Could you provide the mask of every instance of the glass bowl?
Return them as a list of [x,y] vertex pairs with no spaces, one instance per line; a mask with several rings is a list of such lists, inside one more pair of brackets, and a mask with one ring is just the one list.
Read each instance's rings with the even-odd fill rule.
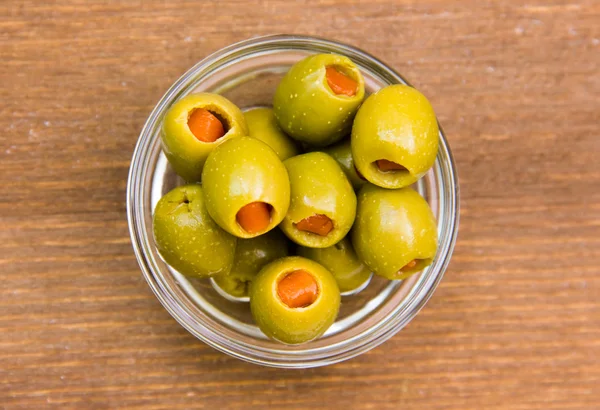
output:
[[403,281],[388,281],[375,276],[364,290],[357,294],[343,297],[340,313],[334,325],[319,339],[303,345],[286,345],[267,339],[253,323],[248,304],[223,298],[208,280],[187,279],[164,263],[158,254],[152,234],[152,212],[160,197],[182,182],[173,172],[161,150],[160,141],[161,122],[166,111],[174,102],[190,93],[203,91],[222,94],[242,108],[270,105],[278,82],[291,65],[308,55],[316,53],[335,53],[349,56],[364,74],[366,90],[370,93],[390,84],[407,83],[398,73],[374,57],[354,47],[331,41],[312,37],[278,35],[252,39],[226,47],[199,62],[174,83],[155,107],[143,128],[133,155],[127,189],[127,208],[129,228],[135,253],[144,276],[161,303],[180,324],[200,340],[221,351],[243,360],[263,365],[287,368],[304,368],[327,365],[354,357],[384,342],[405,326],[418,312],[431,296],[442,277],[451,257],[458,228],[458,185],[454,162],[446,139],[440,128],[440,146],[435,165],[415,186],[430,204],[438,221],[439,249],[433,263],[421,273]]

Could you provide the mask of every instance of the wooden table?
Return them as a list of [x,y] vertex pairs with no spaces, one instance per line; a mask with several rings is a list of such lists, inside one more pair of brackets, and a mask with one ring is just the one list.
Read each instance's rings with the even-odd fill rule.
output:
[[[591,0],[497,1],[466,0],[452,4],[444,0],[343,2],[339,0],[250,2],[238,1],[3,1],[0,7],[0,305],[0,407],[7,409],[75,408],[206,409],[591,409],[600,407],[600,2]],[[125,193],[129,162],[139,131],[153,106],[173,81],[195,62],[225,45],[254,36],[280,32],[299,33],[328,37],[361,47],[397,68],[430,98],[448,135],[460,173],[462,204],[459,240],[450,268],[432,300],[411,324],[385,344],[353,360],[325,368],[300,371],[270,369],[244,363],[209,348],[182,329],[161,306],[144,281],[131,249],[125,211]]]

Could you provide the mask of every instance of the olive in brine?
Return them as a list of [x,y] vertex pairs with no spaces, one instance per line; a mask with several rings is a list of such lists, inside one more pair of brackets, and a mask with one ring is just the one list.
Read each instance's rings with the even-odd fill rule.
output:
[[351,293],[356,290],[363,288],[370,279],[372,274],[370,270],[358,257],[352,246],[350,239],[347,237],[334,245],[326,248],[316,248],[298,247],[298,255],[308,258],[322,265],[333,274],[342,294],[347,293]]
[[439,143],[439,130],[435,114],[429,101],[416,89],[403,85],[392,85],[382,89],[368,97],[360,108],[354,120],[351,137],[351,145],[354,162],[359,172],[370,182],[381,187],[394,189],[409,186],[423,176],[434,165]]
[[204,93],[187,95],[177,102],[169,109],[164,118],[161,135],[161,140],[164,153],[175,172],[187,181],[192,182],[200,181],[203,166],[210,152],[218,145],[232,138],[247,135],[248,131],[244,117],[239,108],[226,98],[216,94]]
[[295,142],[291,139],[282,131],[278,125],[273,112],[272,108],[261,108],[252,109],[243,113],[249,130],[249,136],[263,141],[273,149],[282,161],[298,154],[299,150]]
[[349,231],[355,218],[356,204],[356,196],[350,183],[338,163],[330,156],[321,152],[313,152],[289,158],[284,163],[289,175],[291,194],[291,202],[287,213],[280,226],[284,233],[293,241],[303,246],[321,248],[333,245],[341,240]]
[[202,175],[202,182],[208,212],[218,225],[230,233],[241,238],[250,238],[266,233],[278,225],[287,213],[290,201],[290,186],[287,170],[275,152],[267,145],[261,141],[250,137],[238,137],[225,142],[216,148],[208,157]]
[[329,147],[324,151],[335,159],[339,164],[351,183],[354,189],[357,190],[367,182],[355,167],[351,151],[350,140],[348,139],[333,146]]
[[233,267],[229,272],[215,277],[214,281],[225,293],[238,298],[247,296],[249,284],[258,273],[263,266],[277,259],[287,256],[289,251],[287,238],[278,230],[273,230],[265,234],[247,239],[238,238],[234,259]]
[[351,235],[353,245],[360,259],[376,274],[392,280],[405,278],[420,271],[431,264],[436,253],[438,241],[436,224],[434,216],[427,202],[416,192],[410,188],[390,190],[367,184],[359,191],[358,198],[357,216]]
[[236,238],[223,230],[213,221],[206,210],[202,187],[198,185],[188,185],[175,188],[160,199],[155,208],[153,218],[153,230],[155,242],[159,252],[165,261],[175,269],[184,275],[191,277],[204,278],[227,273],[233,266]]
[[364,80],[358,68],[348,57],[332,54],[318,54],[307,57],[293,65],[278,86],[274,97],[273,108],[276,119],[283,131],[295,139],[314,146],[326,146],[339,140],[344,136],[349,134],[354,116],[364,97]]
[[340,294],[336,281],[330,272],[318,263],[302,257],[285,257],[277,260],[265,266],[250,284],[250,305],[253,318],[263,333],[269,337],[287,344],[298,344],[308,342],[320,336],[332,325],[336,318],[340,307]]

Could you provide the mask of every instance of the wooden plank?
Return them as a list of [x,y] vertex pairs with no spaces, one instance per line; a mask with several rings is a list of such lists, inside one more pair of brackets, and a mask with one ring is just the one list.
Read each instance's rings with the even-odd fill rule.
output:
[[[592,0],[480,1],[316,1],[248,3],[240,1],[198,2],[11,1],[0,3],[0,273],[0,403],[4,409],[32,408],[257,409],[268,408],[441,409],[592,409],[600,404],[600,164],[599,106],[600,84],[600,3]],[[195,62],[223,46],[249,37],[280,32],[316,35],[351,43],[372,53],[398,69],[430,98],[448,135],[458,164],[462,194],[461,227],[455,255],[441,286],[429,304],[407,328],[377,349],[347,362],[321,369],[286,371],[252,366],[212,350],[184,331],[159,304],[141,276],[129,242],[124,199],[129,162],[139,132],[149,112],[170,84]]]

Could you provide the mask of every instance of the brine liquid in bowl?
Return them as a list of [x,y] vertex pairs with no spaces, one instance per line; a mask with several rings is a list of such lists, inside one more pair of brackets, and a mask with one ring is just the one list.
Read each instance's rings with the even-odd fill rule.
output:
[[160,147],[160,126],[165,110],[177,99],[194,92],[208,92],[222,94],[243,110],[252,107],[271,105],[275,90],[282,77],[295,62],[313,53],[332,52],[349,56],[361,70],[365,80],[366,92],[372,93],[387,85],[404,81],[394,72],[375,59],[356,49],[328,41],[302,37],[277,36],[253,40],[229,47],[201,62],[180,79],[163,98],[146,124],[134,156],[129,184],[128,207],[134,245],[141,266],[151,286],[163,304],[180,323],[199,338],[214,347],[231,355],[256,363],[281,367],[308,367],[329,364],[360,354],[387,339],[407,323],[416,314],[432,293],[448,263],[457,229],[457,193],[454,169],[446,141],[440,131],[440,151],[435,166],[414,186],[429,203],[438,221],[439,248],[435,261],[421,273],[403,281],[391,281],[374,276],[366,288],[357,294],[343,297],[340,312],[336,321],[320,339],[301,345],[289,346],[267,339],[253,322],[248,303],[229,300],[216,291],[209,280],[189,279],[170,268],[159,256],[152,235],[152,211],[161,197],[183,181],[172,170]]

